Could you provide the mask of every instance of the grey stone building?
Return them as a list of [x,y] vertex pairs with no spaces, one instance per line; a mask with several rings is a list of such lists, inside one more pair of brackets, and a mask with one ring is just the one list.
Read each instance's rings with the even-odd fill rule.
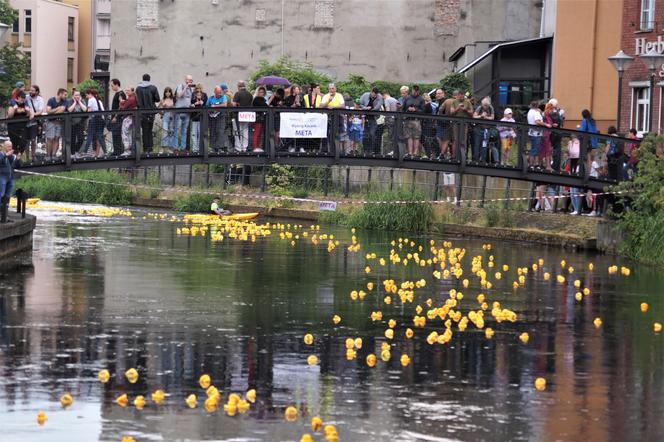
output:
[[137,83],[143,73],[151,73],[154,83],[161,87],[179,82],[185,73],[190,73],[207,87],[225,81],[232,85],[256,69],[259,59],[274,61],[286,54],[295,60],[309,62],[317,69],[344,80],[351,74],[362,75],[371,80],[378,79],[407,82],[436,82],[454,67],[448,58],[459,49],[477,41],[505,41],[539,36],[542,2],[534,0],[112,0],[112,14],[111,75],[129,84]]

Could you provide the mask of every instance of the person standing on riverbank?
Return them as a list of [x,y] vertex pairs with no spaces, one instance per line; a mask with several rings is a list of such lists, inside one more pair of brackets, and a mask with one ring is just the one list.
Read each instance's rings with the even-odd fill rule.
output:
[[14,187],[14,169],[21,157],[21,153],[14,154],[12,141],[6,140],[3,145],[3,149],[0,152],[0,218],[4,220],[6,219],[9,201]]

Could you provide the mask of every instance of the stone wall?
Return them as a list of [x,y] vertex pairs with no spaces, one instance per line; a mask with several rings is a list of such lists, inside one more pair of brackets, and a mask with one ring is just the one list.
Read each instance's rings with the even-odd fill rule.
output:
[[461,46],[478,41],[497,41],[538,36],[542,3],[530,0],[290,0],[281,2],[276,0],[226,0],[210,1],[170,0],[166,1],[142,0],[137,3],[126,1],[112,2],[112,31],[111,75],[130,85],[138,83],[143,73],[149,73],[159,89],[179,83],[185,74],[190,73],[208,89],[221,82],[229,82],[233,90],[237,80],[244,79],[257,68],[259,60],[275,61],[285,54],[296,60],[310,62],[316,68],[344,80],[352,73],[375,79],[406,82],[436,82],[452,68],[447,58]]
[[21,219],[17,214],[10,214],[9,219],[11,221],[5,224],[0,224],[0,261],[24,251],[32,249],[32,232],[36,224],[36,217],[27,214],[25,219]]

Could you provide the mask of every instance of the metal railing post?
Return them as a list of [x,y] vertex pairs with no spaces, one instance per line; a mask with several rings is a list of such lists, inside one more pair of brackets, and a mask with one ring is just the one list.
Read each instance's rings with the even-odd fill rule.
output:
[[338,159],[340,155],[339,150],[337,147],[337,141],[339,138],[339,131],[340,117],[338,109],[334,109],[331,116],[332,126],[328,132],[328,141],[327,139],[328,147],[328,154],[334,154],[335,159]]
[[488,176],[484,175],[482,181],[481,195],[479,208],[484,208],[485,202],[486,190],[487,180]]
[[347,198],[349,196],[350,176],[350,167],[348,166],[346,166],[346,174],[345,183],[344,196]]
[[328,196],[329,190],[329,177],[331,170],[330,166],[329,165],[325,167],[324,184],[324,195],[327,196]]
[[64,115],[64,127],[63,150],[63,154],[65,165],[66,170],[71,170],[72,160],[72,119],[71,115]]
[[588,146],[590,142],[590,137],[586,134],[582,134],[580,137],[580,154],[579,163],[581,174],[582,172],[583,183],[586,184],[588,183],[590,175],[590,171],[588,165],[588,156],[590,153],[588,149]]
[[[133,122],[132,127],[132,133],[133,145],[135,149],[135,163],[139,165],[142,152],[143,148],[142,143],[139,143],[140,134],[142,129],[141,115],[139,111],[137,110],[132,113]],[[141,128],[141,130],[138,129]]]
[[434,191],[433,196],[433,201],[437,201],[438,199],[439,194],[440,178],[440,172],[436,172],[435,179]]
[[460,173],[462,174],[465,169],[467,160],[467,151],[466,147],[467,135],[467,124],[465,121],[461,121],[456,124],[457,130],[457,157],[460,163]]
[[510,179],[506,179],[505,191],[504,202],[503,207],[504,205],[504,209],[508,209],[509,205],[510,191],[511,181]]
[[459,182],[457,186],[456,193],[456,199],[457,197],[456,205],[459,207],[461,204],[462,193],[463,187],[463,175],[461,172],[459,175]]
[[526,128],[520,126],[519,130],[518,143],[518,167],[521,171],[523,176],[527,175],[528,169],[528,157],[527,140],[527,136],[528,132]]
[[[200,119],[199,140],[199,148],[203,158],[203,163],[208,163],[209,155],[209,111],[207,108],[202,110]],[[207,179],[209,180],[209,166]]]
[[399,166],[403,165],[404,156],[405,154],[400,141],[402,137],[403,129],[403,116],[400,112],[396,116],[394,129],[396,145],[394,150]]
[[267,108],[265,122],[266,120],[265,129],[265,136],[264,149],[267,156],[273,162],[276,158],[276,152],[277,148],[275,139],[274,138],[275,133],[274,126],[274,113],[277,111],[273,108]]

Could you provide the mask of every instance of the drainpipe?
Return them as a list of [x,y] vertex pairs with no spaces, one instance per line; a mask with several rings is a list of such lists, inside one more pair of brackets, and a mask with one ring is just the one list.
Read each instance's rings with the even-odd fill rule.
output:
[[592,59],[590,69],[590,76],[591,82],[590,87],[589,108],[593,112],[594,106],[594,89],[595,81],[596,63],[596,59],[595,54],[597,46],[597,18],[598,0],[594,0],[593,4],[592,21],[592,40],[593,44],[592,51]]

